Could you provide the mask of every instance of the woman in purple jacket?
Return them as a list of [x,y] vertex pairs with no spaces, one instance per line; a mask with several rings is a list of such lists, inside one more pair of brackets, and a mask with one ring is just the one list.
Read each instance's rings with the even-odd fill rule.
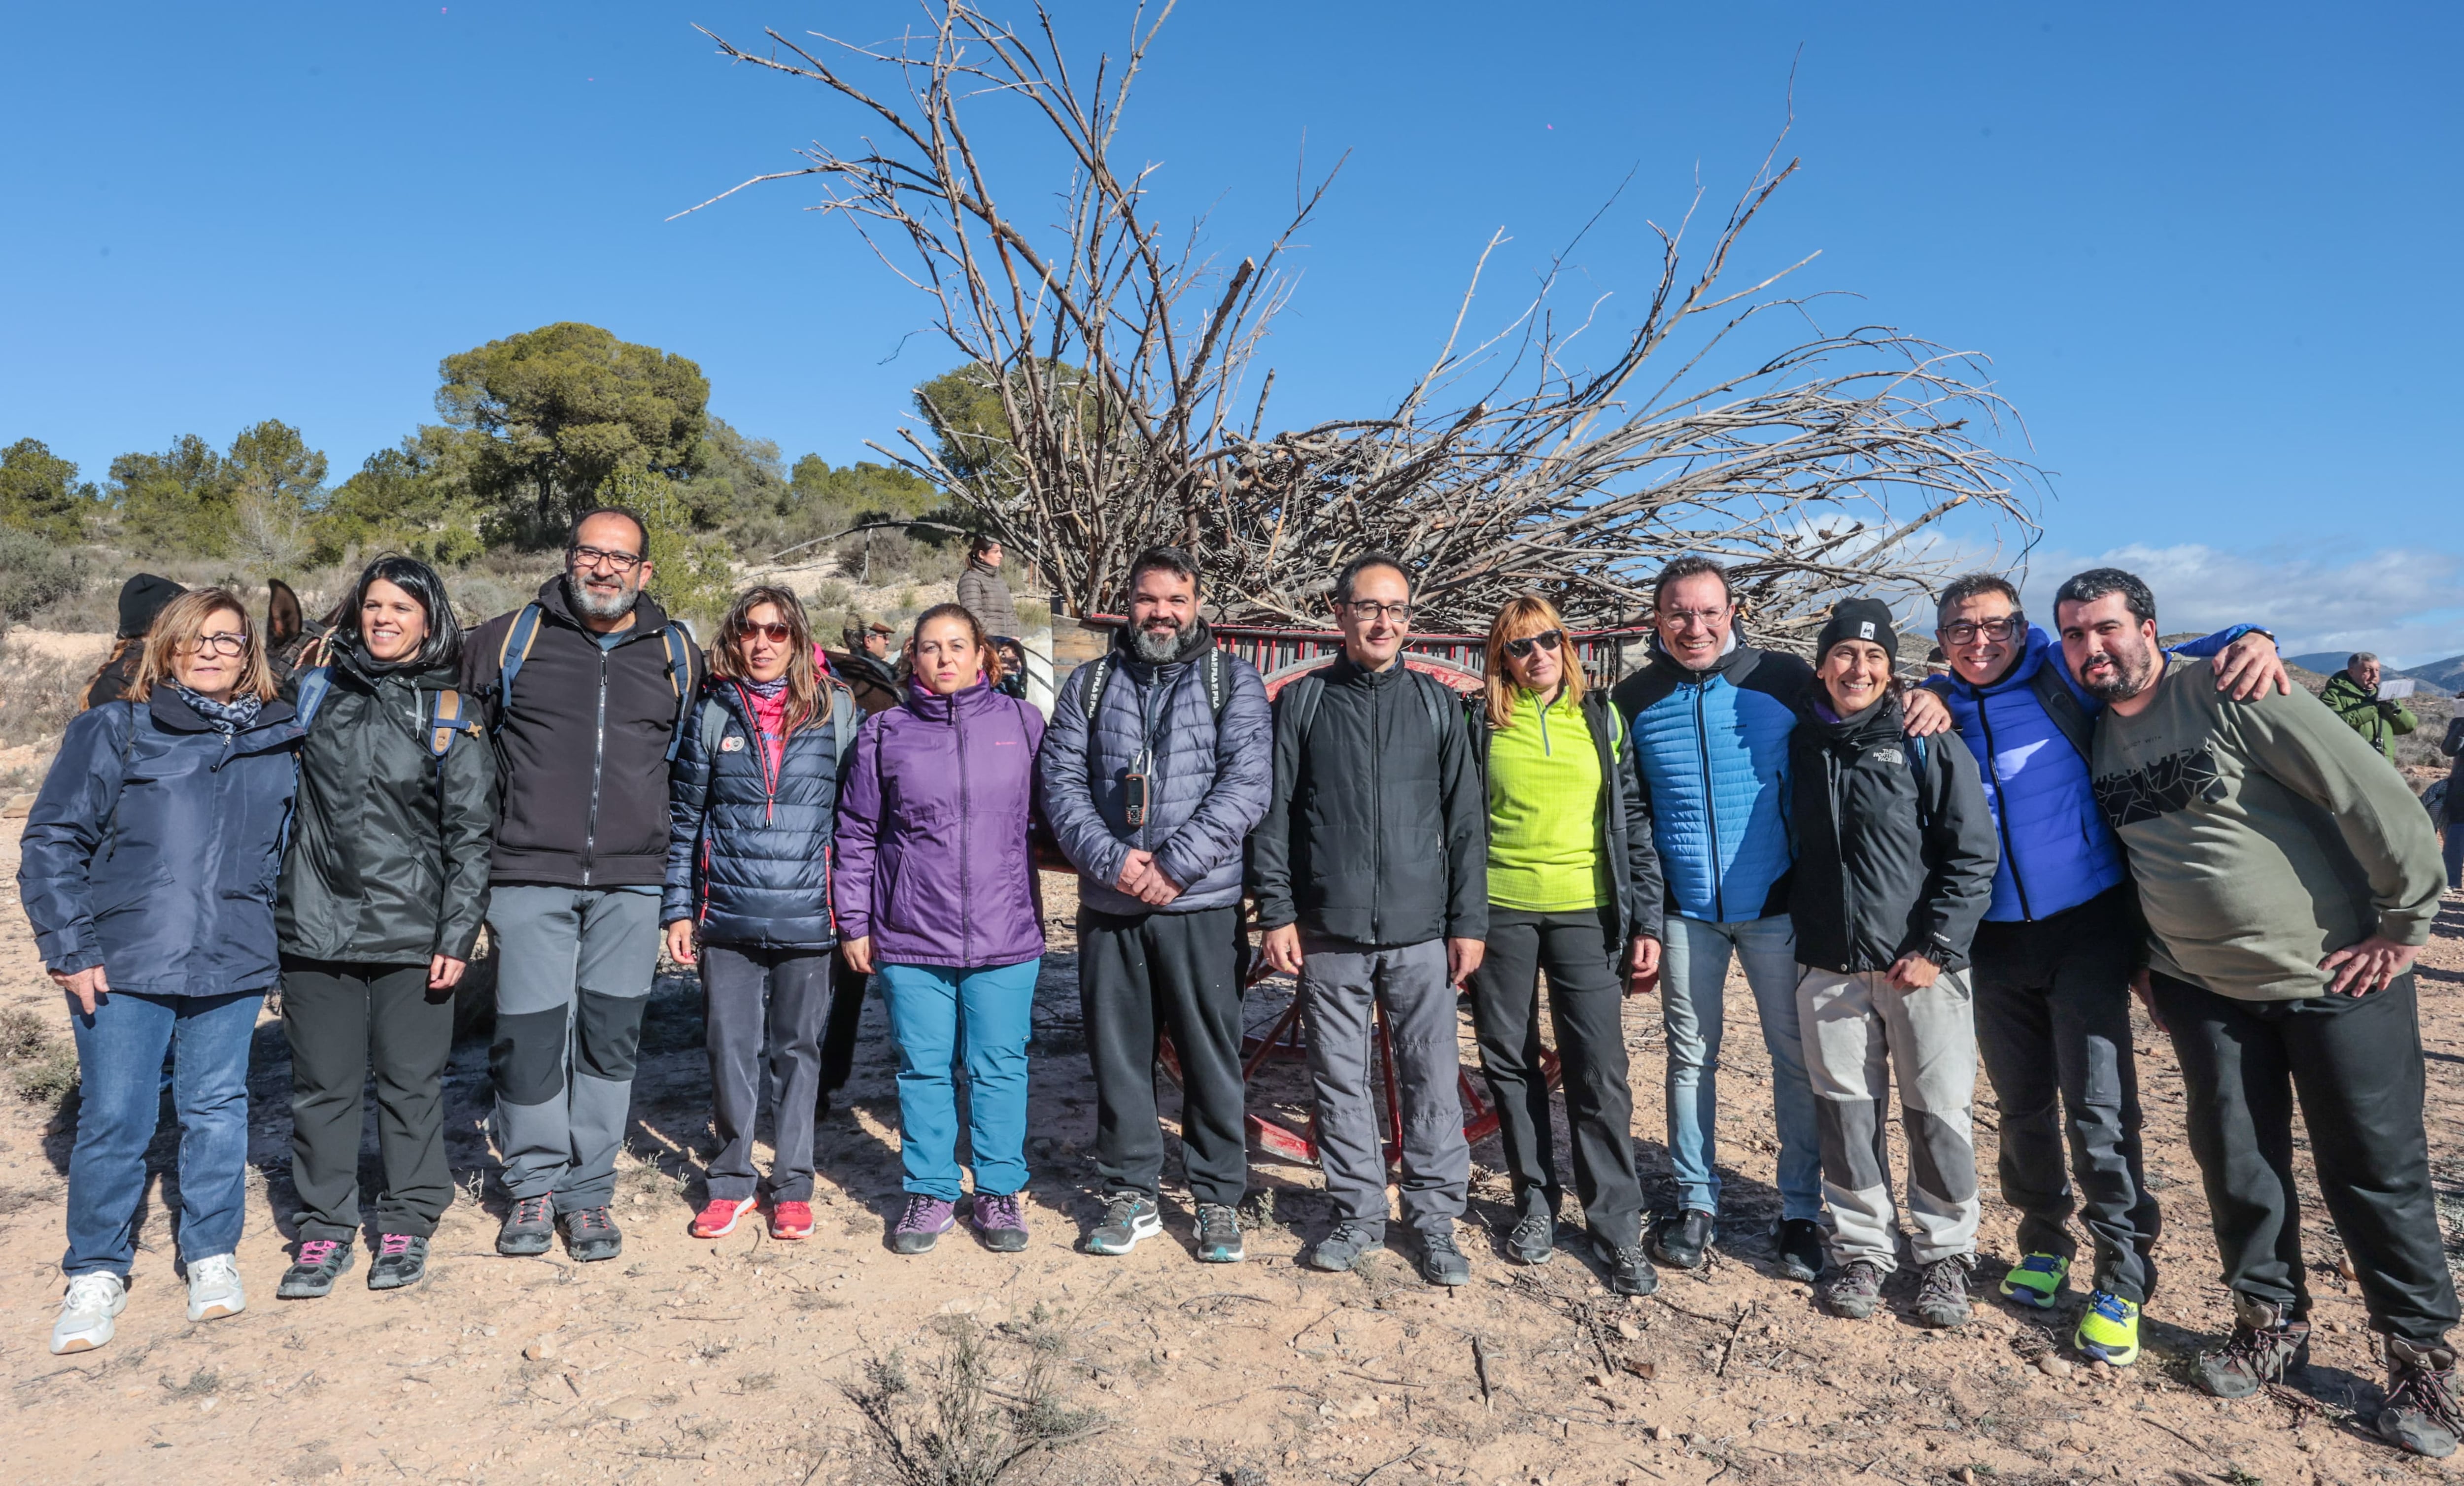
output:
[[859,732],[841,795],[834,889],[843,954],[852,970],[879,973],[898,1048],[906,1209],[891,1239],[896,1253],[924,1254],[953,1226],[960,1190],[953,1060],[962,1045],[969,1087],[975,1191],[969,1215],[983,1243],[1000,1253],[1023,1251],[1028,1239],[1018,1194],[1025,1184],[1026,1054],[1032,998],[1044,945],[1029,843],[1029,813],[1035,756],[1045,729],[1041,712],[998,690],[1000,664],[979,623],[959,604],[942,604],[919,616],[911,643],[912,673],[903,704],[868,719]]

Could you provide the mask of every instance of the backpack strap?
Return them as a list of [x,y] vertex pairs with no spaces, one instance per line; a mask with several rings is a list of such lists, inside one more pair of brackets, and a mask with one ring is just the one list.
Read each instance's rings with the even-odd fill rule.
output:
[[[703,698],[699,715],[697,739],[703,751],[701,787],[703,809],[706,815],[718,758],[719,747],[728,721],[726,708],[715,689]],[[679,727],[677,740],[681,742],[681,731]]]
[[1447,699],[1441,700],[1438,694],[1441,688],[1441,684],[1419,672],[1410,669],[1406,663],[1406,673],[1419,695],[1432,729],[1433,740],[1441,744],[1446,730],[1444,718],[1448,703],[1453,700],[1451,688],[1444,688],[1448,693]]
[[680,751],[685,724],[691,712],[697,687],[693,673],[691,642],[679,624],[671,622],[662,630],[662,643],[666,651],[668,679],[678,705],[666,755],[667,762],[672,764]]
[[1294,710],[1295,723],[1302,745],[1306,744],[1325,688],[1323,675],[1313,672],[1298,677],[1287,686],[1286,692]]
[[1078,668],[1078,688],[1083,713],[1091,729],[1104,688],[1108,682],[1113,658],[1109,651]]
[[541,610],[537,602],[523,604],[509,625],[499,649],[495,704],[498,723],[510,712],[515,681],[535,642],[541,619]]
[[829,697],[829,719],[832,732],[833,754],[833,778],[844,768],[846,759],[861,723],[861,717],[849,688],[833,676],[826,681]]
[[332,674],[329,667],[319,665],[297,672],[295,708],[298,722],[303,729],[313,728],[314,720],[332,686]]
[[1211,712],[1219,727],[1228,697],[1228,670],[1223,653],[1220,646],[1210,645],[1202,663],[1204,679]]
[[427,721],[428,747],[432,756],[441,763],[450,750],[456,735],[465,731],[475,731],[475,725],[467,715],[467,704],[459,690],[444,689],[428,693]]
[[1931,815],[1926,802],[1925,768],[1928,760],[1927,738],[1916,736],[1907,736],[1903,739],[1904,753],[1916,784],[1916,801],[1921,829],[1930,831]]

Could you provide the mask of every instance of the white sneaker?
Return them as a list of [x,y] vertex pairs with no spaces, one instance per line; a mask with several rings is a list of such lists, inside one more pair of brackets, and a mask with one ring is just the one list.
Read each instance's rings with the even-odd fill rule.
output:
[[125,1284],[118,1276],[103,1272],[87,1272],[70,1279],[59,1315],[51,1335],[50,1349],[55,1355],[97,1349],[111,1341],[115,1330],[114,1319],[126,1307]]
[[187,1318],[192,1322],[226,1317],[238,1313],[245,1309],[245,1295],[233,1255],[225,1254],[189,1261],[187,1268]]

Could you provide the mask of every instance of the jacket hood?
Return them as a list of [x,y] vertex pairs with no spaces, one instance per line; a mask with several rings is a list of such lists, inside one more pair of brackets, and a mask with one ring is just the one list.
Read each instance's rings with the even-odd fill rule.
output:
[[1830,705],[1827,692],[1815,699],[1815,705],[1801,725],[1829,743],[1858,749],[1897,737],[1904,726],[1904,710],[1900,699],[1887,695],[1858,713],[1833,720],[1825,714]]
[[2376,701],[2375,693],[2365,689],[2343,669],[2340,669],[2330,676],[2322,691],[2342,694],[2358,699]]
[[354,643],[338,646],[332,665],[336,668],[371,687],[387,680],[399,680],[419,690],[437,691],[455,689],[460,687],[460,667],[453,663],[442,663],[423,667],[411,665],[378,663],[367,658],[358,645]]
[[[564,576],[561,574],[546,580],[534,598],[547,616],[571,627],[592,634],[571,607]],[[655,635],[670,623],[670,617],[664,609],[646,590],[636,595],[634,612],[635,623],[627,634],[627,641],[642,635]]]

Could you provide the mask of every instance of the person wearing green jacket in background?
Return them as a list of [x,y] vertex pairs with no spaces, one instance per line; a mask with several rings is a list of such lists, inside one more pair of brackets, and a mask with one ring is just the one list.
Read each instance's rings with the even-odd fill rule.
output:
[[2346,667],[2329,679],[2321,700],[2392,763],[2395,738],[2412,732],[2418,726],[2417,717],[2398,699],[2379,699],[2378,691],[2382,679],[2382,663],[2376,655],[2364,651],[2350,656]]

